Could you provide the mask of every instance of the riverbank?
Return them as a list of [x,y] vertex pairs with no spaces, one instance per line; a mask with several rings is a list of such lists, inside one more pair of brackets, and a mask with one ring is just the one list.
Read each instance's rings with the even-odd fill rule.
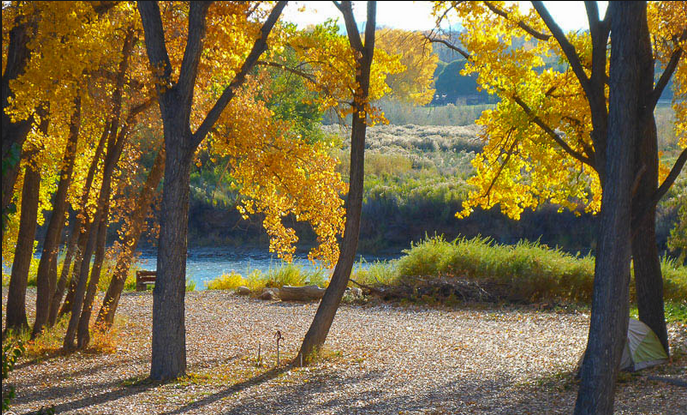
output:
[[[240,297],[226,291],[187,292],[186,317],[189,378],[162,385],[145,383],[150,359],[152,293],[124,292],[119,308],[120,324],[112,353],[86,352],[65,356],[53,355],[34,361],[21,361],[8,381],[18,389],[13,408],[18,414],[54,405],[57,413],[243,414],[266,413],[288,414],[373,413],[447,414],[462,413],[571,413],[578,386],[571,375],[586,343],[589,316],[586,312],[542,311],[535,307],[506,307],[482,305],[460,305],[451,309],[393,306],[381,303],[342,306],[332,327],[323,360],[310,369],[273,369],[276,362],[274,334],[279,329],[284,337],[280,350],[282,362],[294,356],[316,310],[316,304],[269,302]],[[658,413],[662,414],[687,413],[687,389],[647,379],[651,374],[687,380],[687,326],[677,323],[669,324],[671,342],[684,348],[673,351],[673,362],[638,374],[622,374],[617,390],[616,412],[623,414]],[[36,291],[30,288],[27,300],[32,315]],[[258,344],[262,350],[263,366],[255,366]]]

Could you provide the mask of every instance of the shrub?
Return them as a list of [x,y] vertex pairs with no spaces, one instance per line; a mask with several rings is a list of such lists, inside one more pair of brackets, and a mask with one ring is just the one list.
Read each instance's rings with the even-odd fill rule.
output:
[[[362,263],[358,263],[358,265],[353,272],[352,279],[361,284],[372,286],[386,286],[393,285],[397,283],[398,274],[396,268],[396,261],[376,261],[365,269],[362,267]],[[353,283],[349,283],[349,286],[353,286]]]
[[312,284],[320,286],[326,286],[328,282],[326,273],[322,269],[312,270],[308,270],[302,267],[291,264],[286,264],[277,268],[264,272],[259,270],[255,270],[245,278],[233,271],[229,274],[225,274],[207,283],[207,289],[230,290],[236,289],[240,286],[246,286],[254,292],[260,292],[264,287],[276,288],[280,288],[286,285],[295,286],[302,286]]
[[[25,350],[23,342],[20,338],[17,342],[9,341],[2,346],[2,378],[3,384],[9,377],[9,375],[13,370],[17,360],[24,354]],[[15,391],[14,387],[10,386],[7,391],[7,393],[4,393],[2,399],[2,412],[9,410],[11,399],[13,399],[15,395]]]
[[418,277],[436,276],[453,278],[458,277],[473,280],[499,283],[511,298],[532,301],[551,299],[575,301],[590,301],[592,292],[594,264],[591,257],[579,258],[534,242],[522,241],[513,246],[496,244],[488,238],[458,239],[452,242],[447,242],[441,237],[434,236],[412,246],[410,250],[405,251],[406,255],[398,260],[399,280],[410,282]]
[[213,280],[206,283],[207,289],[214,290],[235,290],[240,286],[247,285],[247,281],[239,274],[232,271],[228,274],[224,274],[217,278]]
[[663,257],[661,263],[661,267],[664,284],[664,299],[669,300],[687,302],[687,266],[679,265],[677,260],[667,257]]

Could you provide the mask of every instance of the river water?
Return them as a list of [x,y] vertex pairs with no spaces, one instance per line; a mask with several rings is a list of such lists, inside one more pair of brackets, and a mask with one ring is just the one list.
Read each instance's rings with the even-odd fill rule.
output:
[[[222,275],[233,271],[245,277],[255,270],[266,272],[286,264],[274,255],[269,253],[267,249],[205,248],[195,248],[188,251],[186,266],[186,280],[195,283],[195,290],[205,290],[208,282]],[[142,250],[136,264],[142,270],[156,270],[157,250]],[[365,268],[376,261],[388,260],[398,258],[400,253],[380,256],[366,255],[358,255],[356,267],[360,266]],[[308,260],[306,253],[297,253],[294,257],[293,264],[313,271],[317,266]]]

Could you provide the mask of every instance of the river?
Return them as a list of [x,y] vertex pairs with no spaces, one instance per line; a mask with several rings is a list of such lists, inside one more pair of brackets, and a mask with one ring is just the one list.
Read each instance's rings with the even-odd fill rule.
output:
[[[255,270],[264,272],[281,267],[286,263],[264,249],[210,248],[194,248],[188,251],[186,266],[186,275],[187,281],[195,283],[195,290],[205,290],[208,282],[222,275],[233,271],[245,277]],[[156,270],[157,250],[150,250],[142,250],[136,264],[141,270]],[[373,262],[398,258],[401,254],[390,254],[388,255],[359,255],[355,266],[367,267]],[[306,253],[297,253],[294,257],[294,264],[313,271],[317,265],[309,261]]]

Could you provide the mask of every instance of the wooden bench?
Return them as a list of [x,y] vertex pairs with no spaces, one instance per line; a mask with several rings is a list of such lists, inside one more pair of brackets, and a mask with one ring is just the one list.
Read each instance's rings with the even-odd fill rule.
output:
[[156,279],[157,271],[149,271],[144,270],[136,272],[136,291],[145,291],[148,284],[154,284]]

